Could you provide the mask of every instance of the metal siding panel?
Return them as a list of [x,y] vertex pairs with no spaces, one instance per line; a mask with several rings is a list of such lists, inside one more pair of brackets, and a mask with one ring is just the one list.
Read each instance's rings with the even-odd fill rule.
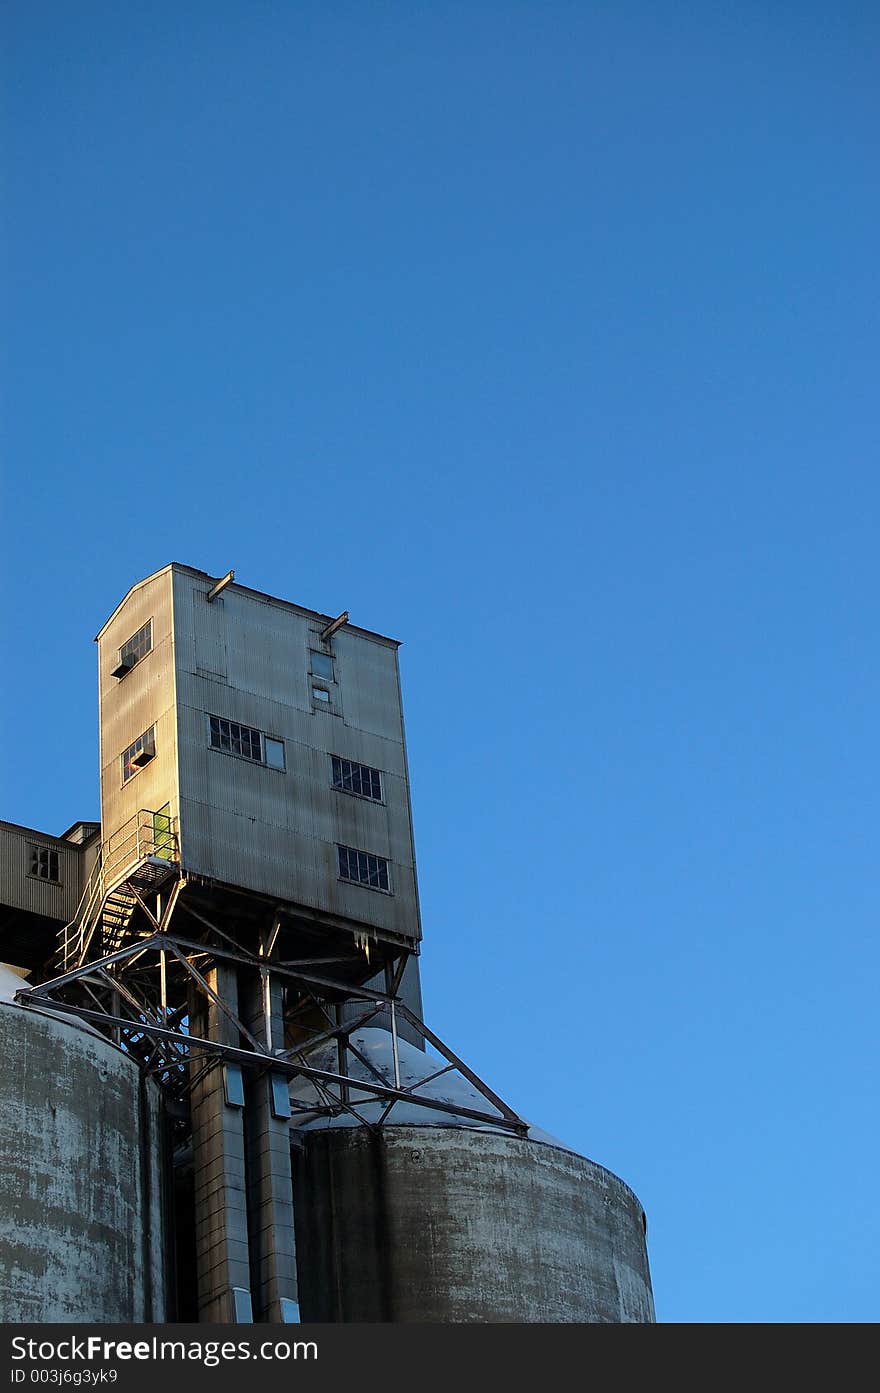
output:
[[[75,845],[37,832],[0,825],[0,901],[3,905],[32,912],[56,919],[62,924],[72,920],[81,893],[83,870],[83,852]],[[46,881],[28,875],[31,845],[58,850],[60,884]]]
[[195,672],[225,679],[227,674],[227,628],[225,607],[227,602],[223,595],[209,603],[205,592],[196,588],[192,593],[193,620],[192,629]]
[[[342,632],[332,640],[346,718],[311,708],[308,654],[320,626],[303,615],[231,588],[209,606],[202,598],[209,583],[175,571],[175,641],[181,847],[185,869],[243,888],[322,909],[398,933],[419,934],[395,647],[362,635]],[[208,714],[236,721],[284,741],[287,767],[284,773],[209,747]],[[392,861],[393,896],[338,882],[336,843],[371,851]],[[336,753],[383,770],[386,804],[378,805],[331,789],[330,753]],[[210,611],[211,652],[225,651],[225,675],[210,673],[204,660],[209,651],[201,604]],[[359,712],[363,730],[353,722]],[[151,764],[134,781],[143,780]]]
[[403,735],[396,669],[396,651],[342,630],[333,640],[339,684],[344,694],[346,724],[363,733],[375,735],[402,745]]
[[[102,836],[105,842],[141,808],[158,808],[169,802],[175,812],[177,804],[177,726],[175,705],[174,654],[172,615],[172,572],[162,573],[133,593],[113,619],[98,643],[101,741]],[[110,676],[117,649],[150,618],[153,622],[153,649],[120,681]],[[120,761],[124,751],[151,725],[156,726],[156,758],[123,786]]]
[[308,682],[308,622],[304,617],[251,596],[227,592],[229,679],[232,688],[287,706],[295,705],[308,711],[311,705]]

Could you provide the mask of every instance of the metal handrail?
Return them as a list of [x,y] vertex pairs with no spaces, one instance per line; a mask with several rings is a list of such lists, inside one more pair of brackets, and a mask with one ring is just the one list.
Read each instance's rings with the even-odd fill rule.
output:
[[[167,814],[147,809],[141,809],[109,838],[105,845],[103,860],[105,885],[109,889],[120,882],[131,868],[150,858],[156,857],[173,862],[177,859],[177,841],[173,819]],[[163,825],[157,826],[157,818]]]
[[62,928],[59,934],[60,959],[64,970],[81,965],[98,924],[107,894],[124,880],[137,866],[150,859],[161,859],[173,864],[177,862],[177,840],[173,819],[163,812],[141,809],[109,838],[100,848],[96,861],[79,901],[74,918]]
[[63,926],[59,933],[61,963],[66,970],[71,964],[71,958],[77,960],[81,957],[76,947],[77,940],[81,941],[85,926],[91,917],[96,903],[103,899],[103,880],[102,853],[99,847],[96,860],[81,896],[73,919]]

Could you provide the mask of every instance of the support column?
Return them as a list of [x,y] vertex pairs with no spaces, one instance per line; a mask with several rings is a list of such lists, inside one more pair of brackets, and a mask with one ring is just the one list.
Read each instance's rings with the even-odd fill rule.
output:
[[[226,1070],[229,1069],[230,1100],[236,1102],[236,1092],[244,1105],[240,1069],[217,1062],[192,1089],[192,1110],[199,1321],[217,1323],[244,1321],[251,1319],[251,1288],[247,1218],[243,1106],[229,1106],[226,1100]],[[240,1046],[239,1031],[217,1004],[193,988],[190,1006],[190,1033],[225,1044]],[[216,966],[205,975],[209,986],[226,1004],[234,1015],[238,1015],[238,993],[235,969]],[[205,1061],[197,1059],[192,1067],[197,1071]]]
[[[287,1076],[263,1070],[250,1074],[246,1086],[247,1159],[250,1182],[250,1228],[254,1278],[253,1299],[255,1320],[274,1323],[291,1323],[299,1320],[290,1141],[290,1112]],[[271,1053],[284,1049],[282,986],[268,968],[250,974],[242,993],[243,1022],[258,1041]]]

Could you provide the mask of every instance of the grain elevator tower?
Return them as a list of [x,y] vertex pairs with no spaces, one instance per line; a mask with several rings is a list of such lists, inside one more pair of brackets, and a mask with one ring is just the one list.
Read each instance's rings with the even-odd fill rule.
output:
[[642,1207],[622,1181],[532,1128],[429,1029],[422,1017],[418,962],[421,933],[397,648],[392,639],[236,583],[173,563],[131,588],[98,634],[102,849],[47,979],[17,993],[19,1003],[73,1013],[131,1055],[164,1096],[177,1199],[166,1223],[178,1256],[168,1263],[168,1309],[202,1321],[393,1320],[652,1320]]

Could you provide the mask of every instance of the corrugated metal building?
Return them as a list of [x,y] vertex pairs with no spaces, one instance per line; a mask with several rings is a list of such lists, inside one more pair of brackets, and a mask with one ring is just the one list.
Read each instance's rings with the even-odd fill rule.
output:
[[[142,809],[167,809],[176,828],[183,871],[351,921],[415,945],[421,936],[396,641],[348,624],[324,641],[328,617],[236,584],[209,601],[213,580],[195,569],[174,563],[132,588],[98,635],[101,748],[102,824],[108,841]],[[147,742],[134,767],[125,758],[139,740]],[[127,669],[122,656],[134,639],[138,659]],[[348,849],[372,860],[348,857]],[[373,772],[362,776],[352,764]]]
[[33,971],[52,959],[61,927],[74,918],[84,888],[100,849],[99,824],[77,822],[59,837],[9,822],[0,821],[0,958]]

